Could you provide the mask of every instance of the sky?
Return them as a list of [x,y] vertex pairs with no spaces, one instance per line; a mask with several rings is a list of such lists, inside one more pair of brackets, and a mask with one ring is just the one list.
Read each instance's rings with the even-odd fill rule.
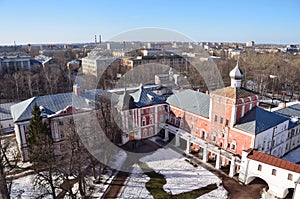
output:
[[18,44],[63,43],[73,43],[90,42],[94,41],[94,35],[102,35],[102,41],[109,40],[119,34],[124,32],[147,27],[152,27],[164,29],[174,30],[195,41],[245,42],[251,40],[260,43],[300,44],[300,0],[212,0],[153,0],[149,1],[133,0],[32,0],[0,0],[0,45],[13,45],[14,41]]

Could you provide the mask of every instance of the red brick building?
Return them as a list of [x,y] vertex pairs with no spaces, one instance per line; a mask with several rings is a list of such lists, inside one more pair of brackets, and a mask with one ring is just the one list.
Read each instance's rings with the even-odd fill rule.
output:
[[124,144],[131,140],[139,140],[147,138],[152,137],[157,134],[160,130],[159,125],[160,122],[164,122],[166,118],[167,106],[163,97],[157,95],[151,91],[143,88],[142,84],[138,90],[132,93],[125,91],[123,95],[120,96],[118,102],[117,107],[119,114],[121,117],[121,124],[118,125],[122,130],[122,139],[121,143]]
[[216,145],[223,149],[235,154],[242,155],[242,150],[254,147],[254,141],[255,135],[247,133],[242,130],[235,128],[235,125],[239,119],[243,117],[246,113],[258,105],[259,96],[255,93],[240,86],[243,75],[238,66],[238,65],[230,72],[231,86],[220,89],[212,92],[210,95],[190,90],[183,91],[170,97],[167,101],[170,106],[169,118],[168,122],[184,129],[192,134],[197,135],[198,137]]

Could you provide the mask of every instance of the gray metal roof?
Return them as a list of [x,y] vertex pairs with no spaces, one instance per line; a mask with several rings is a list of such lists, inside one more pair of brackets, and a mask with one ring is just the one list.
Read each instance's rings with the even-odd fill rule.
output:
[[14,123],[15,122],[22,121],[31,119],[33,107],[35,103],[39,106],[43,107],[45,111],[41,114],[44,116],[56,113],[56,112],[64,109],[68,106],[72,106],[78,108],[88,108],[88,100],[80,96],[77,96],[72,93],[60,93],[62,94],[57,94],[42,96],[37,96],[26,100],[12,106],[11,107],[11,111]]
[[12,117],[10,109],[11,106],[17,103],[18,102],[13,102],[9,103],[6,103],[0,104],[0,121],[3,120],[7,120],[12,119]]
[[286,117],[299,117],[300,119],[300,103],[296,104],[289,106],[285,108],[284,108],[274,111],[274,113],[276,113]]
[[266,130],[276,126],[290,119],[287,118],[279,115],[272,112],[267,111],[258,107],[254,107],[253,109],[249,111],[236,123],[234,127],[242,130],[252,134],[258,134]]
[[296,104],[274,111],[274,113],[278,114],[287,118],[290,119],[289,125],[288,129],[291,129],[299,125],[299,122],[298,121],[296,122],[291,121],[292,116],[293,117],[298,118],[300,118],[300,103]]
[[199,92],[191,90],[185,90],[183,91],[170,96],[167,100],[167,104],[168,103],[173,106],[180,108],[188,112],[190,112],[204,117],[209,118],[210,97],[209,95]]

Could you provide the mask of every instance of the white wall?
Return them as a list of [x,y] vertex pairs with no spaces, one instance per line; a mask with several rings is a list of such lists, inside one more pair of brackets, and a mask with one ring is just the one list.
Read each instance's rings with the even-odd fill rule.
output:
[[8,132],[9,132],[13,130],[14,126],[13,120],[11,119],[7,120],[1,120],[0,123],[0,132],[5,132],[3,133]]
[[[299,179],[300,175],[299,173],[294,172],[270,165],[256,161],[257,160],[248,159],[247,157],[248,153],[247,152],[243,152],[242,157],[240,168],[239,181],[244,182],[242,183],[248,184],[257,177],[262,179],[267,183],[269,188],[268,193],[270,193],[278,197],[283,198],[285,197],[288,192],[288,188],[295,188],[295,182]],[[292,174],[293,176],[292,180],[288,180],[288,174]],[[276,168],[276,175],[272,175],[272,170]],[[261,165],[261,171],[257,170],[259,165]]]
[[[274,128],[271,128],[264,131],[260,133],[256,136],[255,141],[254,148],[265,153],[273,155],[277,157],[281,157],[286,153],[285,149],[287,141],[288,133],[288,124],[288,120],[284,122],[277,125],[274,132],[273,133]],[[272,139],[273,141],[273,147],[272,144]]]
[[[254,160],[250,160],[249,163],[248,167],[249,169],[247,179],[245,184],[249,183],[257,177],[259,177],[266,181],[269,187],[269,191],[268,192],[279,197],[283,198],[288,192],[287,188],[292,188],[296,187],[294,182],[300,177],[300,174],[286,170],[266,164]],[[293,179],[292,180],[288,180],[288,174],[292,174],[293,175]],[[276,169],[276,176],[271,174],[273,169]],[[259,172],[258,167],[259,163],[262,167],[262,170],[260,171]]]
[[[285,153],[287,153],[292,150],[298,147],[299,145],[300,147],[300,127],[298,126],[295,127],[291,129],[289,129],[288,133],[287,144],[286,142],[287,147],[285,151]],[[293,131],[293,135],[292,133]]]

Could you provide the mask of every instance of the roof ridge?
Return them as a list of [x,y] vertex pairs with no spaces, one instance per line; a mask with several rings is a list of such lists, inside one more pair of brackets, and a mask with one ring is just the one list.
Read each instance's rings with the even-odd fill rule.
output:
[[[24,101],[18,103],[12,106],[11,105],[11,110],[12,116],[14,121],[18,121],[18,120],[23,114],[27,108],[28,107],[36,100],[37,96],[35,96],[33,97],[28,99]],[[16,115],[15,114],[14,115],[15,111],[12,111],[16,108],[21,108],[21,113]],[[20,105],[24,105],[23,104],[27,106],[22,106]],[[28,105],[27,103],[28,101]]]

